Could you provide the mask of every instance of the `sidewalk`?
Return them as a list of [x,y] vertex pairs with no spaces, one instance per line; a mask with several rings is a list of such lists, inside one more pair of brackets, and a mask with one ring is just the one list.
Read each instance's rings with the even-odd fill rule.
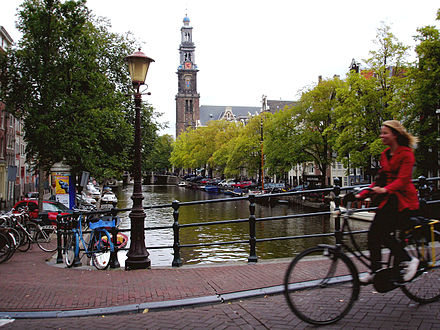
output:
[[[165,267],[144,270],[126,271],[122,268],[99,271],[91,267],[65,268],[64,264],[57,265],[52,255],[41,251],[34,245],[31,251],[24,253],[16,252],[10,261],[0,265],[0,316],[23,317],[33,317],[30,313],[23,314],[22,312],[47,312],[43,315],[33,314],[37,317],[59,317],[60,311],[82,310],[87,309],[86,314],[101,314],[125,311],[137,311],[145,309],[172,307],[200,303],[220,303],[225,300],[233,298],[232,293],[247,290],[258,290],[248,294],[253,295],[261,295],[273,293],[269,289],[265,291],[259,289],[281,285],[288,261],[268,262],[260,262],[255,264],[239,263],[215,266],[184,266],[179,268]],[[107,310],[90,311],[90,309],[108,309],[109,307],[113,309]],[[56,313],[46,313],[50,311],[56,311]],[[70,316],[78,314],[70,312]],[[281,286],[274,289],[282,290]]]
[[[146,270],[124,271],[123,269],[99,271],[86,267],[68,269],[54,263],[53,259],[45,261],[51,256],[35,247],[26,253],[17,252],[11,260],[0,265],[0,329],[53,328],[83,329],[91,326],[95,328],[166,329],[176,328],[227,329],[283,329],[314,328],[300,320],[290,311],[281,292],[284,273],[288,264],[288,260],[261,261],[256,264],[239,263],[214,266],[184,266],[180,268],[163,267]],[[399,289],[384,294],[376,293],[371,286],[361,288],[360,297],[349,314],[336,324],[326,327],[326,329],[357,329],[361,328],[380,329],[440,329],[440,302],[421,306],[406,298]],[[1,326],[1,319],[15,319],[11,323]]]

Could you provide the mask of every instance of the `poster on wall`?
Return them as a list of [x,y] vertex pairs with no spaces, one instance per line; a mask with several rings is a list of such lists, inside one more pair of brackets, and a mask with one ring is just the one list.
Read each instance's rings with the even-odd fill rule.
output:
[[55,188],[56,200],[65,205],[66,207],[71,208],[74,206],[73,199],[74,201],[74,189],[70,188],[74,186],[71,183],[71,177],[70,175],[62,174],[54,174],[55,186]]

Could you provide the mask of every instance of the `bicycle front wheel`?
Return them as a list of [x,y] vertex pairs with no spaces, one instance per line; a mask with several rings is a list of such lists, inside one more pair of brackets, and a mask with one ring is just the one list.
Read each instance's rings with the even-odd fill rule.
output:
[[286,272],[284,282],[285,295],[289,306],[294,313],[302,320],[311,324],[320,325],[330,324],[336,322],[342,318],[348,313],[359,294],[359,282],[357,272],[353,264],[347,256],[339,252],[335,252],[332,248],[318,246],[305,250],[293,259]]
[[104,270],[108,268],[110,260],[110,245],[109,243],[111,239],[105,232],[100,232],[93,235],[92,242],[91,246],[93,250],[92,255],[92,262],[95,267],[99,270]]
[[77,242],[75,234],[72,233],[67,236],[66,241],[66,246],[64,254],[64,258],[66,266],[69,268],[73,266],[75,257],[76,246]]
[[0,232],[0,263],[4,262],[11,258],[15,251],[14,241],[14,237],[10,236],[9,237],[10,233],[6,232]]
[[57,241],[56,232],[55,228],[51,226],[47,226],[36,233],[35,240],[40,249],[41,249],[46,252],[53,252],[57,250]]
[[436,241],[431,243],[430,240],[426,239],[419,240],[412,239],[407,241],[406,250],[413,257],[417,257],[419,260],[419,266],[415,278],[400,288],[407,297],[421,304],[434,302],[440,300],[440,243]]

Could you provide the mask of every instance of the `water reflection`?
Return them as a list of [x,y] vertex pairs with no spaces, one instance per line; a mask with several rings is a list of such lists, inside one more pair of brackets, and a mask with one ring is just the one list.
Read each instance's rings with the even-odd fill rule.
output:
[[[305,235],[327,232],[333,230],[333,225],[328,216],[314,216],[310,217],[257,222],[256,233],[258,239],[264,238]],[[212,203],[200,205],[181,206],[179,210],[179,224],[185,224],[224,220],[245,219],[249,218],[249,204],[248,200],[219,203]],[[180,232],[180,244],[192,244],[249,240],[249,223],[235,223],[235,224],[182,228]],[[249,244],[232,244],[203,247],[181,248],[181,257],[185,264],[200,264],[230,261],[246,261],[249,254]],[[220,198],[227,198],[222,194],[209,194],[203,191],[189,189],[176,186],[143,186],[144,205],[155,205],[170,204],[173,200],[186,201],[204,200]],[[261,242],[257,243],[257,255],[259,259],[265,259],[291,257],[306,248],[321,243],[333,243],[333,238],[322,238],[314,238]],[[285,204],[279,204],[273,207],[256,205],[256,218],[293,214],[314,212],[309,209],[305,210],[300,206],[289,206]],[[173,225],[172,208],[145,210],[146,216],[145,227],[153,227]],[[172,229],[148,230],[145,234],[147,247],[158,246],[173,246],[173,234]],[[170,266],[173,258],[172,249],[148,249],[152,266]],[[132,204],[131,196],[132,192],[132,185],[117,192],[119,202],[117,208],[130,208]],[[129,228],[130,222],[128,212],[120,215],[122,220],[121,228]],[[125,252],[119,257],[120,265],[124,266]],[[368,225],[360,224],[361,228],[365,229]],[[363,245],[364,237],[359,240]]]

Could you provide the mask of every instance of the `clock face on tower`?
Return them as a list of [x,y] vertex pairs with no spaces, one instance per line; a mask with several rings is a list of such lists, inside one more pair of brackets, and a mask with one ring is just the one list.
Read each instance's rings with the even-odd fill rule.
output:
[[192,64],[189,62],[185,62],[185,69],[191,69],[192,68]]

